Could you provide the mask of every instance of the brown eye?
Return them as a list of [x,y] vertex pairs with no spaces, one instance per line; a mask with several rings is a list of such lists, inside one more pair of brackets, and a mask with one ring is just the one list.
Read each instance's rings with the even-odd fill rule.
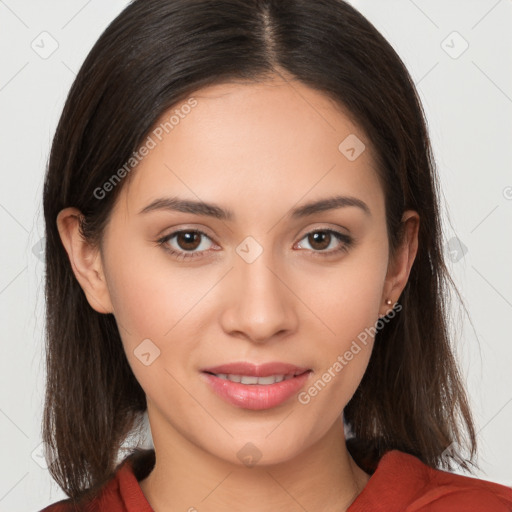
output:
[[176,235],[176,242],[180,249],[187,250],[192,250],[196,249],[200,245],[201,239],[201,234],[197,232],[188,231],[182,231]]
[[[354,241],[352,237],[334,230],[326,229],[309,232],[305,235],[302,240],[307,240],[307,243],[310,245],[312,254],[316,256],[329,256],[342,251],[347,251]],[[331,250],[327,250],[330,246]]]
[[308,240],[313,248],[317,250],[324,250],[328,248],[331,241],[332,234],[326,231],[318,231],[308,235]]
[[[190,230],[184,230],[176,231],[158,240],[158,244],[161,246],[174,257],[183,260],[201,257],[208,251],[208,240],[212,241],[207,234],[201,231],[188,229]],[[205,240],[206,245],[202,244]]]

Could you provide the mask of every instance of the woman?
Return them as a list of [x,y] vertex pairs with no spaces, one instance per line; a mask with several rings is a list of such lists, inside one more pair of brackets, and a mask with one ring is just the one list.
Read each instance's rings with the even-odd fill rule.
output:
[[[437,180],[422,110],[410,76],[392,48],[365,18],[343,1],[267,0],[135,0],[113,21],[90,52],[71,89],[53,143],[45,184],[47,325],[47,389],[43,430],[52,475],[69,497],[45,510],[167,511],[172,510],[346,510],[511,510],[512,490],[502,485],[449,473],[453,462],[468,470],[476,453],[476,431],[448,338],[446,296],[451,281],[442,256]],[[155,449],[135,448],[119,461],[121,446],[147,412]]]

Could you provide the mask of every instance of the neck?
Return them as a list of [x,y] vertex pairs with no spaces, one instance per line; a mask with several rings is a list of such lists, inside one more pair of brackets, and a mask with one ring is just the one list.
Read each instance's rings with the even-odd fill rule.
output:
[[278,510],[320,510],[324,512],[340,512],[346,510],[365,486],[370,476],[357,466],[346,449],[341,416],[324,437],[292,459],[278,464],[249,467],[230,463],[206,452],[176,432],[165,430],[165,435],[151,424],[156,457],[156,463],[151,473],[140,483],[143,493],[155,512],[167,512],[179,510],[209,512],[226,512],[241,508],[248,512],[268,512]]

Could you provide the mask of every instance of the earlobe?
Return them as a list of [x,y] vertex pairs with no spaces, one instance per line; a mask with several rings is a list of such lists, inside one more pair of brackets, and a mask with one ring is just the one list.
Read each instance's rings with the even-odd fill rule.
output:
[[402,222],[404,231],[401,245],[397,249],[393,259],[388,266],[388,271],[383,292],[382,301],[389,300],[394,304],[402,292],[406,285],[418,250],[418,238],[420,217],[417,212],[412,210],[406,210],[402,217]]
[[74,275],[82,288],[91,307],[99,313],[112,313],[113,309],[106,281],[99,248],[93,246],[84,239],[80,230],[80,219],[83,215],[77,208],[69,207],[60,211],[57,217],[57,225],[61,240],[69,258]]

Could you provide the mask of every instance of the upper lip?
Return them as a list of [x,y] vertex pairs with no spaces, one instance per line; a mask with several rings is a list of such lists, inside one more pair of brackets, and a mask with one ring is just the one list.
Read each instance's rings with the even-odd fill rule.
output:
[[213,367],[204,368],[200,371],[218,374],[226,374],[264,377],[274,375],[285,375],[292,374],[297,375],[303,373],[311,369],[304,367],[300,367],[292,364],[281,362],[271,362],[258,365],[248,362],[234,362]]

